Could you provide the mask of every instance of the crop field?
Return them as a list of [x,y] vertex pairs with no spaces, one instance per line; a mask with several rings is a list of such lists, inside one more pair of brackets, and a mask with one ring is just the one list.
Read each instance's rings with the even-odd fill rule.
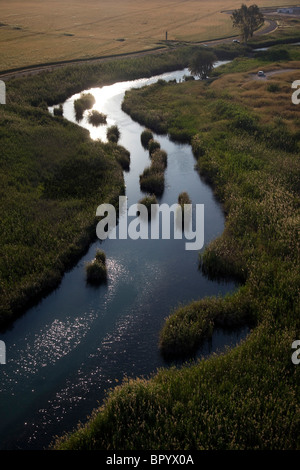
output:
[[[151,49],[163,45],[168,31],[168,41],[203,41],[221,38],[236,34],[231,25],[230,15],[221,11],[240,7],[241,0],[163,0],[116,0],[112,2],[108,0],[50,0],[46,1],[34,0],[0,0],[0,34],[1,50],[0,71],[35,64],[81,58],[98,57],[104,55],[112,55]],[[256,2],[259,6],[268,7],[294,3],[287,0],[263,0]]]

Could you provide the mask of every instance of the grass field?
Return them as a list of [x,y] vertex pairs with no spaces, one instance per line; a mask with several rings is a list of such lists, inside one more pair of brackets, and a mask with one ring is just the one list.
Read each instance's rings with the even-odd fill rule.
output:
[[[231,25],[230,15],[221,12],[225,9],[240,8],[241,0],[167,0],[163,2],[156,0],[117,0],[113,2],[106,0],[72,0],[50,0],[46,1],[34,0],[0,0],[0,43],[6,46],[1,48],[0,71],[35,64],[74,59],[120,54],[157,47],[164,40],[166,31],[168,31],[168,40],[201,41],[220,38],[236,34]],[[261,6],[274,6],[294,3],[287,0],[262,0],[255,3]]]

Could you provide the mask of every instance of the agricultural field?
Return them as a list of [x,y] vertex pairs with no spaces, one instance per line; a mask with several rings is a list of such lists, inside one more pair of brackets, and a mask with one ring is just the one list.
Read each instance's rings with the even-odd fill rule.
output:
[[[241,0],[224,1],[218,0],[177,0],[160,2],[156,0],[134,0],[109,2],[108,0],[89,0],[85,1],[51,0],[43,3],[37,0],[0,0],[0,41],[4,46],[1,51],[0,71],[36,64],[75,59],[121,54],[152,49],[165,45],[166,30],[170,41],[205,41],[234,35],[238,32],[233,29],[229,14],[221,11],[240,7]],[[274,6],[294,3],[287,0],[266,0],[257,2],[258,6]]]

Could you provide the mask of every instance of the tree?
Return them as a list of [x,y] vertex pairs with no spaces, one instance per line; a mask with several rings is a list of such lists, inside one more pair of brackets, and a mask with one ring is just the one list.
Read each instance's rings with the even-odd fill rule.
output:
[[204,50],[199,50],[192,58],[189,66],[189,70],[192,75],[198,76],[202,79],[206,79],[209,73],[213,70],[213,66],[217,59],[216,55],[212,51]]
[[233,11],[231,18],[233,22],[233,26],[240,29],[242,39],[246,43],[250,37],[252,37],[254,32],[258,27],[264,20],[263,14],[260,11],[257,5],[255,4],[248,7],[244,4],[242,4],[240,9]]

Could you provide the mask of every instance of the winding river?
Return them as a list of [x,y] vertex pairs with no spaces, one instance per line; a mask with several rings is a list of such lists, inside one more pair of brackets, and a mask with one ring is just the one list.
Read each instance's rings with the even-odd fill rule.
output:
[[[0,336],[7,346],[7,364],[0,367],[1,385],[0,420],[0,448],[5,449],[41,449],[47,447],[54,436],[73,429],[79,421],[84,422],[93,409],[102,403],[106,391],[122,381],[123,377],[149,376],[160,367],[168,366],[160,356],[158,348],[158,337],[165,318],[177,306],[205,296],[223,294],[236,289],[233,283],[217,283],[206,279],[198,269],[198,252],[185,250],[185,240],[108,240],[102,242],[96,241],[73,269],[66,273],[59,287],[51,294],[16,321],[10,330]],[[120,144],[131,152],[130,171],[124,173],[128,205],[135,203],[143,196],[139,187],[139,176],[150,161],[140,142],[142,127],[121,110],[121,104],[126,90],[154,83],[160,78],[180,81],[189,71],[183,70],[145,79],[119,83],[89,90],[96,98],[95,109],[108,115],[107,125],[117,124],[121,132]],[[172,142],[165,136],[154,135],[168,155],[168,164],[165,175],[166,187],[159,203],[176,204],[179,192],[188,191],[193,203],[204,204],[205,211],[204,228],[206,245],[224,230],[224,215],[209,186],[203,182],[194,168],[195,162],[190,146]],[[91,260],[100,246],[107,253],[108,283],[96,288],[86,285],[84,265]],[[246,328],[234,333],[216,331],[211,341],[204,344],[199,353],[201,357],[238,343],[248,332]],[[85,116],[79,124],[89,129],[92,138],[106,140],[106,126],[92,127]],[[79,95],[73,95],[63,104],[64,116],[75,123],[73,102]]]

